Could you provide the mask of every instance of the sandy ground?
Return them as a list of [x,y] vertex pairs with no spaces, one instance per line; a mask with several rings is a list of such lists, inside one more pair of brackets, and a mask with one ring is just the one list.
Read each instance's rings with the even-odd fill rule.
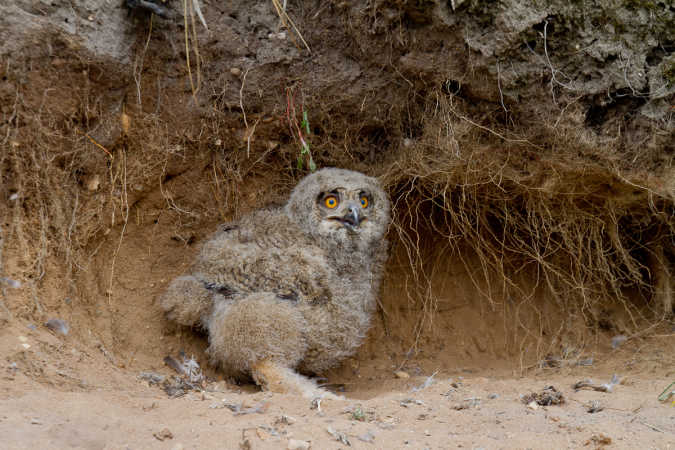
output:
[[[237,387],[223,381],[206,383],[204,392],[192,391],[178,398],[171,398],[158,386],[139,378],[140,370],[112,365],[100,348],[88,348],[42,329],[32,330],[12,324],[0,332],[2,357],[0,387],[0,432],[3,448],[85,448],[89,449],[146,448],[184,449],[193,448],[263,449],[296,448],[331,449],[352,447],[369,449],[520,448],[675,448],[675,404],[658,402],[657,397],[675,378],[670,358],[641,346],[639,354],[628,350],[599,358],[595,366],[539,369],[524,377],[491,371],[460,371],[397,378],[394,372],[384,374],[375,382],[362,382],[344,392],[345,401],[323,400],[313,408],[311,400],[296,396],[260,392],[250,386]],[[562,405],[541,406],[523,403],[522,396],[549,386],[555,386],[565,398]],[[622,379],[609,393],[585,389],[574,392],[573,383],[590,378],[599,384],[608,383],[615,371]],[[159,364],[149,370],[171,377],[172,370]],[[602,408],[600,412],[588,413],[590,405]],[[674,338],[665,336],[666,344]]]

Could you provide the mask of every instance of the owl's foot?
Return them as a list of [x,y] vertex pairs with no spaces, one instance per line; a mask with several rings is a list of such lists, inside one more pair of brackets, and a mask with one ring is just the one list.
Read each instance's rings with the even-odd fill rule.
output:
[[344,400],[344,397],[335,394],[319,387],[311,380],[301,375],[289,368],[268,360],[264,360],[255,364],[252,369],[252,375],[256,383],[264,390],[280,393],[293,393],[300,394],[307,398],[313,399],[317,398],[335,400]]

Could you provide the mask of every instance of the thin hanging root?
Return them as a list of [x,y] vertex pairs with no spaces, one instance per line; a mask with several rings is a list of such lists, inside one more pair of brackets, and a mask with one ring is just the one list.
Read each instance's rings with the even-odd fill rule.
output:
[[[544,330],[545,314],[540,313],[542,324],[536,332],[524,316],[518,318],[518,309],[534,311],[534,292],[543,288],[558,307],[592,326],[601,319],[598,315],[608,303],[619,303],[628,314],[631,326],[638,328],[654,319],[629,300],[626,287],[634,287],[658,297],[659,308],[670,314],[673,306],[672,272],[668,272],[667,257],[658,256],[659,264],[651,263],[652,279],[645,278],[645,262],[640,257],[653,242],[666,242],[673,238],[672,228],[662,226],[662,217],[672,203],[663,196],[647,203],[620,195],[625,191],[632,193],[631,184],[615,176],[606,168],[582,169],[562,159],[548,161],[538,168],[527,162],[530,172],[521,173],[514,158],[543,158],[517,139],[506,142],[517,147],[495,158],[494,148],[487,146],[462,148],[457,143],[484,139],[485,130],[467,123],[451,111],[456,107],[444,97],[438,95],[425,116],[422,135],[382,176],[382,182],[392,190],[394,227],[411,268],[411,294],[422,315],[433,314],[436,299],[423,281],[432,279],[435,270],[443,270],[441,260],[431,263],[441,245],[447,246],[446,258],[462,262],[478,293],[493,307],[509,308],[524,339],[544,345],[543,332],[550,336],[552,328]],[[501,302],[505,298],[520,300],[516,306]],[[427,326],[433,322],[425,317],[419,321]],[[613,191],[605,194],[608,185]]]
[[[195,15],[193,2],[190,2],[188,7],[188,0],[183,0],[184,22],[184,34],[186,57],[186,63],[192,94],[196,103],[197,101],[197,94],[200,89],[201,81],[201,65],[196,32],[196,25],[194,15]],[[196,88],[193,79],[190,61],[190,40],[192,41],[195,58],[197,65],[197,83]],[[189,28],[188,24],[188,11],[191,20]],[[188,29],[192,35],[192,38],[190,38]]]
[[650,251],[649,266],[654,286],[654,305],[661,305],[663,314],[666,318],[673,314],[674,301],[673,300],[675,290],[672,279],[672,274],[668,267],[669,263],[662,246],[656,245]]
[[[296,33],[309,53],[311,53],[311,49],[294,23],[290,17],[286,12],[284,6],[277,0],[272,0],[272,2],[280,19],[281,19],[282,23],[286,28],[291,29]],[[291,39],[295,41],[291,35]]]

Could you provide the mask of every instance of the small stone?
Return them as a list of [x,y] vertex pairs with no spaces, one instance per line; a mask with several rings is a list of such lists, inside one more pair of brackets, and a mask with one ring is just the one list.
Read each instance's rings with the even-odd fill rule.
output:
[[268,439],[271,436],[266,431],[261,428],[256,428],[256,433],[259,438],[264,441]]
[[12,288],[17,289],[21,287],[21,282],[8,278],[4,277],[0,277],[0,283],[5,283]]
[[174,437],[172,433],[168,428],[165,428],[161,430],[161,431],[153,433],[153,436],[157,439],[161,441],[163,441],[167,439],[173,439],[173,436]]
[[93,15],[89,15],[88,18],[89,21],[94,21],[94,17]]
[[95,191],[99,189],[101,183],[101,179],[99,174],[93,174],[86,179],[85,184],[86,184],[86,188],[90,191]]
[[234,67],[230,69],[230,73],[235,76],[238,77],[241,75],[241,69]]
[[297,422],[297,420],[291,416],[283,415],[282,416],[278,418],[275,422],[275,424],[293,425],[293,424]]
[[67,322],[63,320],[57,318],[53,318],[48,320],[45,324],[47,328],[59,334],[67,335],[69,331],[69,326]]
[[156,402],[152,402],[151,404],[142,406],[142,410],[147,412],[148,411],[158,408],[158,406]]
[[612,439],[604,434],[598,433],[600,434],[594,434],[589,440],[584,443],[584,446],[592,445],[596,448],[602,448],[612,444]]
[[611,340],[611,345],[613,349],[616,349],[626,341],[628,340],[628,337],[624,335],[616,335],[618,336],[614,336]]
[[29,339],[24,336],[18,336],[19,341],[21,342],[21,346],[25,349],[27,350],[28,349],[31,347],[30,344],[27,343],[28,340]]
[[345,433],[338,431],[334,430],[332,427],[328,427],[326,430],[335,440],[340,442],[347,446],[351,446],[351,441],[350,443],[349,439]]
[[529,409],[536,410],[540,407],[539,406],[536,401],[531,401],[531,402],[527,404],[527,406]]
[[396,377],[400,379],[406,379],[410,378],[410,376],[407,372],[403,371],[396,371],[395,374]]
[[587,412],[592,414],[595,413],[600,412],[604,410],[604,406],[599,402],[597,401],[593,401],[588,405],[587,406]]
[[289,439],[287,449],[290,450],[309,450],[311,446],[310,442],[306,441],[299,440],[293,439]]
[[32,418],[30,423],[34,425],[40,425],[42,424],[42,420],[41,422],[38,418]]
[[357,436],[358,439],[364,442],[366,442],[370,443],[374,442],[375,437],[373,433],[371,431],[367,431],[367,432],[361,435]]

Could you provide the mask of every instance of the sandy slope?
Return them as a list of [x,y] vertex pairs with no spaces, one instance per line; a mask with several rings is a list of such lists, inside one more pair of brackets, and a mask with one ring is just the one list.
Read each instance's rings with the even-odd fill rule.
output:
[[[321,401],[320,409],[312,408],[310,401],[301,397],[258,392],[248,386],[241,388],[221,381],[208,383],[205,392],[192,392],[172,400],[159,388],[137,378],[141,370],[113,366],[98,349],[73,345],[41,329],[18,335],[24,329],[12,326],[1,331],[0,430],[3,448],[233,448],[273,449],[287,448],[291,440],[308,441],[313,449],[352,448],[434,448],[600,448],[675,448],[675,406],[657,401],[658,395],[674,378],[671,356],[652,353],[643,345],[639,353],[628,350],[599,358],[598,366],[541,370],[522,378],[504,373],[437,373],[431,386],[415,391],[427,379],[426,375],[397,380],[393,373],[383,374],[379,382],[363,383],[345,393],[345,401]],[[540,390],[550,384],[562,391],[566,402],[558,406],[529,407],[520,401],[521,395]],[[604,384],[619,369],[623,381],[609,393],[571,389],[574,382],[588,378]],[[261,411],[237,415],[227,405],[257,408]],[[595,401],[605,410],[590,414],[586,407]],[[170,376],[171,370],[159,364],[156,371]],[[173,438],[158,439],[167,428]]]

